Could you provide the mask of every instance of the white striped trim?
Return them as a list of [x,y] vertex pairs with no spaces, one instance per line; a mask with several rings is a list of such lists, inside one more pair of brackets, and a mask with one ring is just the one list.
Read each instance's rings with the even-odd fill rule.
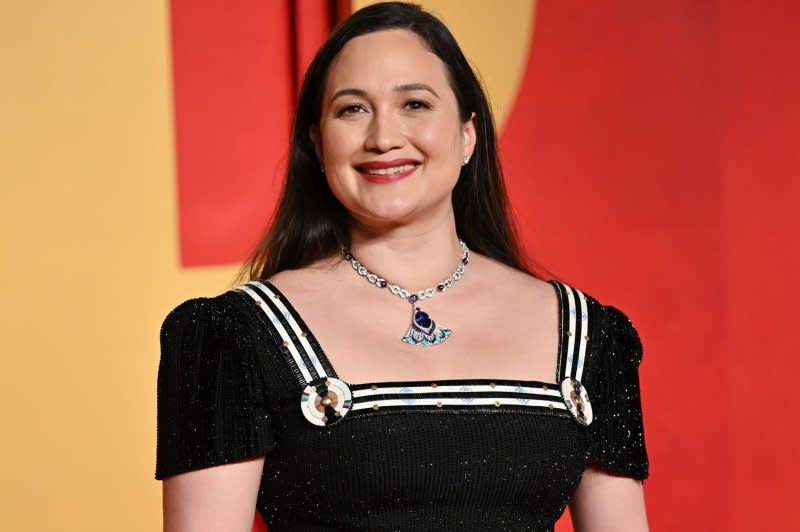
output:
[[552,396],[560,398],[562,393],[557,389],[550,388],[546,389],[539,387],[526,387],[510,385],[496,385],[494,388],[489,385],[465,385],[455,385],[419,386],[379,387],[374,390],[370,388],[357,390],[352,391],[353,398],[366,397],[389,394],[432,394],[450,392],[461,392],[465,393],[482,392],[493,392],[500,393],[504,392],[523,393]]
[[265,284],[254,280],[251,284],[257,285],[261,289],[271,298],[273,302],[279,309],[288,322],[312,363],[316,371],[320,378],[326,378],[327,374],[321,364],[317,355],[305,336],[302,335],[303,331],[294,318],[293,315],[285,305],[280,297],[276,297],[276,294]]
[[[568,328],[566,360],[563,378],[573,378],[580,381],[582,377],[584,366],[589,333],[588,305],[585,294],[578,289],[562,283],[560,283],[566,293],[567,299]],[[580,337],[576,341],[578,313],[578,305],[580,312]],[[573,373],[573,365],[576,355],[577,350],[577,364]],[[578,303],[576,305],[576,298],[575,294],[577,294]]]
[[581,336],[579,340],[578,362],[577,366],[575,379],[581,381],[583,370],[587,345],[587,339],[589,336],[589,324],[586,297],[579,289],[575,288],[579,298],[581,315]]
[[281,323],[279,319],[270,308],[260,295],[249,286],[245,284],[240,286],[239,289],[246,293],[257,302],[262,311],[264,312],[270,321],[275,327],[284,342],[288,347],[291,354],[296,364],[300,370],[306,382],[311,382],[312,378],[296,347],[291,340],[291,338]]
[[483,405],[489,405],[498,407],[498,401],[500,406],[520,406],[541,407],[566,410],[566,406],[563,402],[534,399],[530,399],[509,397],[483,397],[479,398],[469,397],[463,398],[415,398],[413,403],[403,399],[387,399],[370,402],[370,401],[354,403],[351,410],[360,410],[374,408],[377,404],[378,408],[385,407],[433,406],[446,405],[466,406]]
[[564,290],[567,294],[568,306],[568,330],[567,353],[565,371],[565,377],[570,377],[572,369],[575,344],[576,322],[576,310],[574,296],[571,289],[568,285],[564,284]]

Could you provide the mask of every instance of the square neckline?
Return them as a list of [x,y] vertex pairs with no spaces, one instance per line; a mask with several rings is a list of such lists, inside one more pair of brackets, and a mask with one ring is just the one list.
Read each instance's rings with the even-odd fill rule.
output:
[[556,353],[555,380],[551,381],[528,379],[486,378],[456,378],[421,380],[403,380],[352,382],[339,375],[329,358],[325,349],[292,303],[278,287],[265,278],[251,281],[265,284],[278,296],[295,321],[300,325],[308,341],[316,346],[316,355],[327,376],[342,380],[353,390],[384,388],[417,387],[433,385],[437,386],[504,385],[514,385],[522,387],[540,387],[558,389],[560,385],[560,373],[566,340],[564,329],[564,301],[556,280],[552,279],[545,281],[555,290],[556,294],[558,307],[557,311],[558,321],[557,329],[558,339]]

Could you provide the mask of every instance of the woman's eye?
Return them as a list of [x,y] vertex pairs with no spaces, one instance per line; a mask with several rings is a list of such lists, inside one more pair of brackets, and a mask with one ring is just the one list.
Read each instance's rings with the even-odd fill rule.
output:
[[337,117],[356,114],[363,111],[363,107],[359,104],[348,105],[343,107],[339,109],[336,115]]
[[410,100],[405,104],[408,109],[414,110],[429,109],[430,105],[426,102],[421,100]]

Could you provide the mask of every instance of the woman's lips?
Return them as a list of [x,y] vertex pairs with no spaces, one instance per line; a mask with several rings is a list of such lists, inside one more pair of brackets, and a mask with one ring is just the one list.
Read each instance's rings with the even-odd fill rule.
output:
[[383,184],[395,182],[408,176],[414,172],[420,165],[417,161],[409,160],[399,160],[387,162],[373,162],[365,163],[356,167],[357,170],[364,179],[372,183]]

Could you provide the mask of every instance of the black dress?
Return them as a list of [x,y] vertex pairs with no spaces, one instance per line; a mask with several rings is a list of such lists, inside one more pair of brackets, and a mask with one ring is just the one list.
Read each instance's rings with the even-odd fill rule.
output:
[[268,281],[255,281],[212,298],[190,299],[168,314],[161,329],[161,359],[158,377],[157,478],[266,454],[257,507],[270,531],[403,530],[550,531],[564,510],[588,462],[610,471],[639,479],[648,477],[648,463],[643,434],[638,375],[642,349],[636,330],[626,315],[563,283],[549,280],[558,293],[561,311],[558,373],[552,382],[495,379],[406,382],[347,383],[340,379],[313,335],[287,299]]

